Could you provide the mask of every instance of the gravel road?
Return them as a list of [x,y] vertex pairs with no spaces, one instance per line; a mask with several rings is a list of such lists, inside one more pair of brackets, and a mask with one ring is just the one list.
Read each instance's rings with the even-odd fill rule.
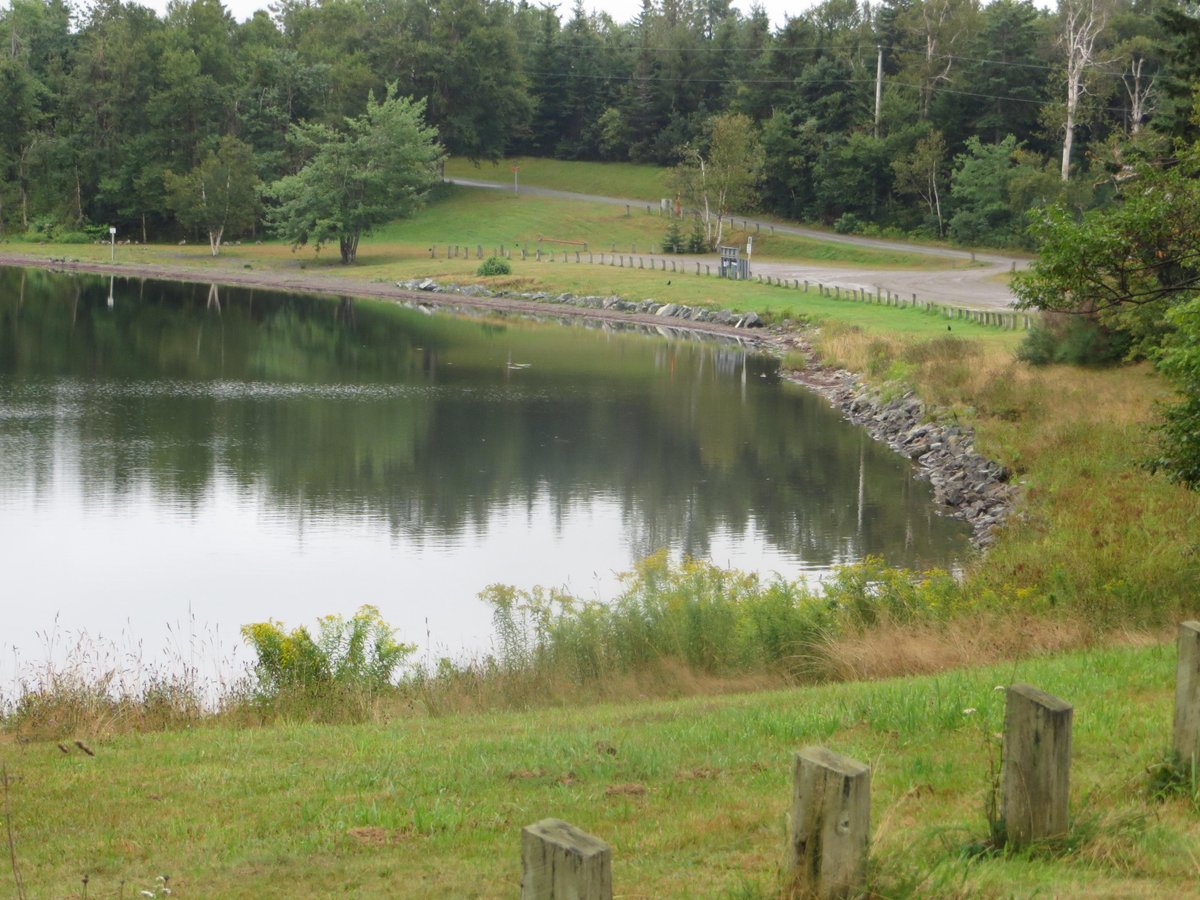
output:
[[[850,235],[842,235],[796,225],[790,225],[737,216],[737,220],[766,229],[773,227],[777,232],[867,248],[926,255],[969,263],[974,258],[974,266],[936,271],[918,271],[898,269],[870,269],[824,265],[820,262],[755,260],[752,265],[753,275],[803,281],[850,290],[886,290],[910,299],[914,294],[921,300],[980,309],[1010,308],[1016,301],[1005,276],[1012,270],[1027,267],[1028,260],[992,253],[982,253]],[[577,193],[522,185],[519,193],[617,205],[646,206],[645,200]],[[445,181],[464,187],[512,191],[512,184],[482,180],[456,178]],[[717,257],[686,257],[716,266]]]

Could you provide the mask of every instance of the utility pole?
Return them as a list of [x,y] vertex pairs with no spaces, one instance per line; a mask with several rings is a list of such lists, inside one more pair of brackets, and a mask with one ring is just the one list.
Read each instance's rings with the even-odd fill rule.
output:
[[878,139],[880,130],[883,63],[882,46],[877,44],[877,66],[875,94],[874,136]]

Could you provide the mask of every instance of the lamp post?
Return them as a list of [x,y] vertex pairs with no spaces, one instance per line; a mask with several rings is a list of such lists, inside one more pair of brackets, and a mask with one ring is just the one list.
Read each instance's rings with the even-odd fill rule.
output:
[[110,241],[111,261],[115,262],[115,235],[117,230],[115,226],[110,226],[109,230],[110,236]]

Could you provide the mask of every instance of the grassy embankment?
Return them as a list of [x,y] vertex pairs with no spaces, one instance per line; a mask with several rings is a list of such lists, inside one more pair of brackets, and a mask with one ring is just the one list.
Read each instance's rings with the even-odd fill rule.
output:
[[[194,896],[314,895],[350,884],[377,895],[510,895],[516,880],[516,835],[520,826],[548,814],[567,818],[615,842],[618,881],[630,895],[771,896],[776,892],[789,751],[816,741],[870,761],[876,768],[875,889],[887,895],[1151,895],[1192,891],[1197,870],[1195,805],[1146,801],[1143,769],[1162,757],[1169,721],[1172,653],[1116,650],[1033,661],[1031,653],[1104,643],[1132,632],[1157,635],[1178,617],[1196,614],[1198,498],[1140,470],[1161,381],[1144,365],[1113,370],[1033,369],[1013,360],[1014,335],[957,324],[952,338],[935,315],[835,301],[768,286],[680,278],[668,287],[659,273],[545,263],[519,266],[513,280],[522,285],[756,309],[821,322],[820,353],[899,391],[909,384],[977,431],[979,448],[1012,468],[1026,488],[1020,511],[985,559],[970,562],[957,591],[936,615],[918,601],[911,616],[863,621],[821,640],[823,674],[841,678],[880,677],[1018,657],[1024,661],[925,680],[815,688],[770,694],[510,714],[486,711],[507,701],[484,687],[486,669],[408,695],[413,711],[391,703],[369,707],[385,724],[331,728],[285,724],[260,730],[201,730],[103,739],[95,759],[63,754],[52,743],[0,744],[9,773],[18,860],[29,883],[62,895],[86,870],[107,891],[166,870]],[[992,686],[1025,679],[1077,703],[1075,827],[1067,844],[1015,857],[970,854],[987,835],[984,812],[1001,696]],[[396,247],[416,247],[416,222],[398,224],[367,245],[355,277],[378,281],[427,274],[468,280],[474,264],[401,255]],[[213,264],[192,248],[119,248],[120,257],[289,272],[305,267],[340,276],[339,267],[268,245],[234,248]],[[654,691],[662,667],[613,679],[607,690],[565,677],[542,698],[631,697]],[[707,691],[779,683],[779,672],[690,674],[676,671],[662,689]],[[492,228],[490,208],[458,196],[443,209],[447,226]],[[572,239],[589,239],[586,225],[544,218],[527,227],[558,227]],[[107,248],[62,247],[47,255],[106,259]],[[115,730],[98,718],[67,737],[105,735]],[[443,710],[481,708],[485,711],[442,719]]]
[[[518,892],[520,827],[547,816],[562,817],[612,842],[615,892],[623,897],[779,897],[787,892],[782,872],[792,752],[806,744],[823,743],[873,766],[872,895],[897,897],[1196,896],[1200,823],[1194,798],[1155,799],[1147,770],[1161,763],[1170,726],[1173,652],[1159,648],[1124,648],[1078,653],[915,679],[662,701],[441,717],[408,716],[356,725],[324,726],[285,721],[268,728],[204,728],[85,741],[94,758],[71,744],[0,742],[0,758],[10,777],[7,799],[15,859],[31,897],[135,897],[166,873],[175,897],[317,897],[345,893],[381,897],[512,897]],[[1064,841],[1013,856],[991,850],[987,815],[1004,701],[995,685],[1030,681],[1076,704],[1072,782],[1073,827]],[[7,853],[0,883],[13,896]]]

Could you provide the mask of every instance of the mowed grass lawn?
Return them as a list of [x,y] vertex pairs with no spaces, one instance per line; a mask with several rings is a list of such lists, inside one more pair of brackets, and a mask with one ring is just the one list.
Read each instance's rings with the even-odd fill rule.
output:
[[[780,897],[793,753],[806,745],[821,744],[872,765],[872,890],[881,897],[1196,896],[1200,815],[1189,799],[1154,800],[1147,771],[1162,761],[1171,729],[1174,654],[1169,646],[1100,650],[921,678],[692,699],[430,718],[415,711],[390,721],[336,726],[297,724],[235,729],[213,726],[162,734],[132,734],[88,740],[91,757],[72,744],[0,742],[0,761],[8,775],[6,806],[16,864],[30,897],[135,897],[165,874],[175,897],[513,897],[518,894],[520,829],[547,816],[565,819],[611,843],[616,897]],[[1075,704],[1071,833],[1057,844],[1011,855],[989,850],[986,813],[1003,721],[1004,685],[1023,680]],[[12,872],[2,872],[0,891],[14,897]]]
[[661,199],[675,197],[669,184],[670,170],[659,166],[620,162],[567,161],[532,157],[514,157],[496,163],[484,162],[477,164],[463,158],[451,158],[446,161],[444,171],[446,177],[497,182],[511,186],[514,182],[513,166],[519,166],[516,174],[517,186],[524,185],[593,195],[624,197],[658,205]]

